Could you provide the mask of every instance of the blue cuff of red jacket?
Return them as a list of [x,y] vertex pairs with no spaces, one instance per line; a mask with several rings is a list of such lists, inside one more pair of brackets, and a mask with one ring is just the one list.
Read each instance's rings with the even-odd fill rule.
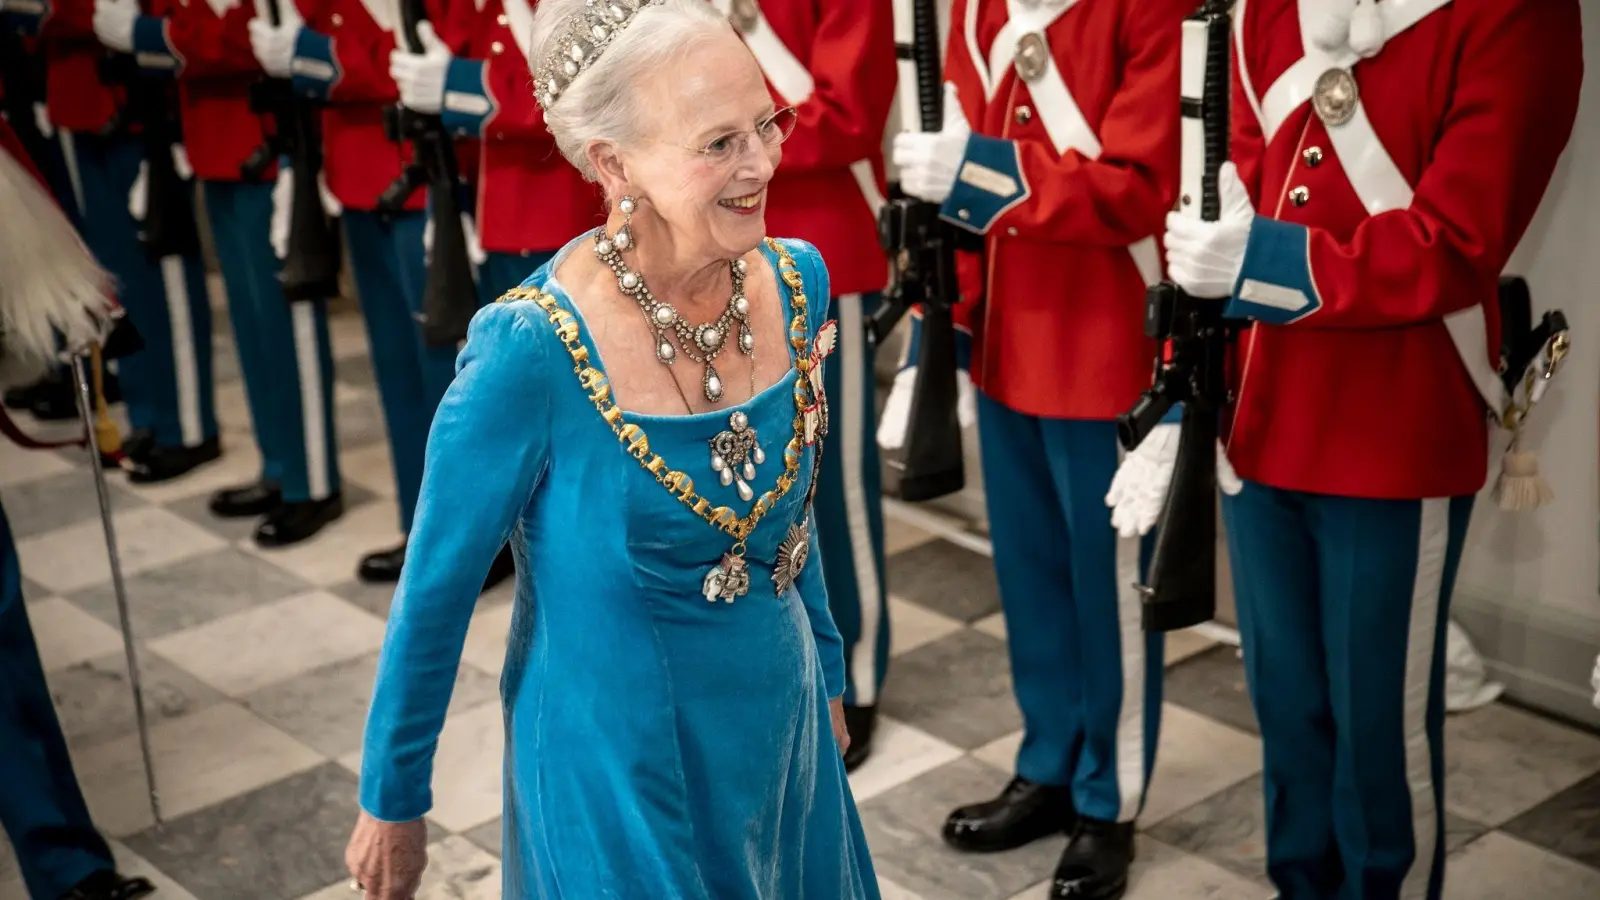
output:
[[964,158],[951,191],[941,208],[941,218],[959,227],[984,235],[1003,214],[1026,200],[1031,193],[1021,166],[1018,147],[1015,141],[973,134],[969,137]]
[[447,67],[441,113],[441,120],[446,129],[458,136],[480,138],[485,122],[494,114],[495,107],[485,84],[485,62],[481,60],[453,58]]
[[37,36],[45,20],[51,14],[51,4],[45,0],[7,0],[4,12],[0,14],[0,27],[16,32],[25,38]]
[[1298,322],[1314,313],[1323,306],[1311,275],[1309,255],[1309,232],[1305,226],[1258,215],[1252,223],[1240,275],[1223,313],[1228,318],[1249,319],[1276,325]]
[[[911,332],[908,338],[902,368],[907,368],[917,365],[920,359],[922,328],[922,313],[920,309],[913,309],[910,314],[911,324]],[[972,354],[972,335],[969,329],[958,324],[954,327],[956,364],[959,370],[969,372]]]
[[291,81],[293,91],[297,94],[320,100],[326,100],[339,77],[339,68],[333,52],[332,39],[327,35],[302,27],[296,38],[295,54],[291,62]]
[[145,74],[175,73],[182,67],[182,59],[173,48],[168,38],[166,18],[142,15],[134,22],[132,48],[137,63]]
[[1168,410],[1160,420],[1160,424],[1181,424],[1183,412],[1183,405],[1175,403]]

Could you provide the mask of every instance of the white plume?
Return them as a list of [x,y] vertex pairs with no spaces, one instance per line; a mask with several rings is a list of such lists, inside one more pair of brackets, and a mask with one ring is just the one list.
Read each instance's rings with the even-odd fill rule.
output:
[[29,171],[7,152],[0,151],[0,250],[0,383],[25,383],[39,377],[57,359],[59,336],[70,348],[101,340],[103,323],[109,312],[111,278],[96,262],[58,206]]

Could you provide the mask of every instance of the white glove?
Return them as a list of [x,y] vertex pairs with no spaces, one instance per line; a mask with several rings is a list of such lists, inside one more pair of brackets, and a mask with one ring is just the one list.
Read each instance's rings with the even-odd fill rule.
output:
[[318,183],[319,195],[325,214],[331,218],[336,218],[342,215],[343,210],[342,205],[327,184],[325,168],[318,175]]
[[932,203],[942,203],[950,194],[964,158],[971,129],[962,111],[954,84],[945,83],[944,122],[939,132],[904,132],[895,136],[891,157],[898,168],[901,187],[906,193]]
[[[55,137],[55,130],[53,124],[49,117],[47,104],[41,102],[33,104],[34,114],[36,125],[42,136],[48,139]],[[5,0],[0,0],[1,5]]]
[[248,27],[252,51],[268,76],[286,79],[291,76],[292,65],[299,32],[302,26],[297,22],[274,26],[260,17],[249,20]]
[[1256,214],[1234,164],[1227,161],[1219,170],[1220,217],[1214,222],[1204,221],[1174,212],[1168,214],[1164,239],[1168,273],[1172,281],[1193,297],[1220,298],[1231,296],[1242,269],[1251,226]]
[[133,48],[133,36],[134,26],[141,13],[138,0],[95,0],[92,22],[93,29],[100,42],[110,49],[123,52],[131,52]]
[[280,166],[272,193],[272,209],[269,228],[269,238],[277,258],[281,260],[287,258],[293,197],[294,173],[290,166]]
[[414,54],[398,48],[391,52],[389,74],[398,86],[401,104],[417,113],[436,114],[441,111],[445,89],[446,75],[452,56],[447,46],[438,37],[430,22],[424,21],[417,24],[417,35],[424,53]]
[[141,159],[138,172],[130,188],[128,199],[128,210],[135,221],[142,222],[146,216],[148,201],[148,163]]
[[[1127,454],[1114,476],[1104,503],[1112,510],[1111,523],[1121,537],[1128,538],[1145,535],[1157,524],[1173,477],[1179,444],[1181,426],[1175,422],[1156,425],[1135,449]],[[1219,440],[1217,451],[1217,482],[1224,493],[1236,496],[1243,488],[1242,482],[1233,470]]]
[[[892,451],[900,449],[903,445],[908,431],[912,400],[918,368],[914,365],[903,368],[896,376],[880,420],[876,440],[883,449]],[[957,408],[958,422],[963,429],[971,427],[976,421],[976,394],[969,373],[958,368],[956,374],[958,391]]]

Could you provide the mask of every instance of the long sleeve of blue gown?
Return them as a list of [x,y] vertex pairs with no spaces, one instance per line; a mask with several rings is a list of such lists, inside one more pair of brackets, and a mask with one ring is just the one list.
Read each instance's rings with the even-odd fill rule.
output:
[[[824,675],[827,696],[830,700],[841,696],[846,688],[844,646],[841,635],[831,614],[824,580],[820,546],[817,537],[816,516],[809,516],[810,557],[795,584],[809,616]],[[802,241],[790,240],[783,242],[794,257],[804,280],[808,304],[809,333],[814,336],[827,319],[831,300],[829,275],[824,261],[814,246]],[[817,385],[823,382],[819,370],[815,375]],[[823,447],[829,447],[824,438]]]
[[430,433],[418,510],[408,539],[407,558],[390,614],[365,733],[360,790],[361,807],[380,821],[416,820],[432,808],[432,762],[458,668],[468,626],[487,571],[533,495],[548,460],[549,395],[541,382],[543,347],[534,322],[526,319],[518,304],[488,306],[474,318],[451,385],[438,408]]

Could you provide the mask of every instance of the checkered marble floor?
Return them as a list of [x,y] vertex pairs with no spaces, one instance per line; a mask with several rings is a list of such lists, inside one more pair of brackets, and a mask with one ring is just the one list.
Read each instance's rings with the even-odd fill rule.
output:
[[[141,489],[117,478],[111,489],[140,652],[167,825],[151,827],[91,477],[81,453],[25,453],[0,442],[0,490],[19,540],[29,610],[84,790],[125,869],[153,877],[166,900],[335,900],[345,898],[342,852],[354,817],[361,730],[391,592],[353,581],[356,558],[399,538],[381,419],[358,317],[343,314],[334,320],[341,452],[348,507],[346,516],[307,546],[263,552],[248,541],[249,524],[215,521],[204,508],[211,489],[256,476],[258,461],[227,331],[219,324],[217,346],[226,457],[178,482]],[[941,846],[937,830],[950,807],[989,796],[1006,782],[1021,724],[1011,693],[997,593],[987,558],[897,523],[891,527],[894,658],[875,755],[852,779],[887,900],[1019,900],[1043,897],[1062,838],[989,858],[957,855]],[[1600,897],[1600,738],[1506,705],[1496,705],[1448,722],[1449,900],[1579,900]],[[1264,877],[1259,741],[1236,651],[1191,634],[1173,636],[1157,772],[1144,818],[1131,900],[1255,900],[1272,895]],[[473,622],[437,760],[432,859],[422,900],[498,897],[501,725],[496,686],[510,617],[510,593],[503,588],[483,598]],[[24,897],[9,851],[0,844],[0,899]]]

